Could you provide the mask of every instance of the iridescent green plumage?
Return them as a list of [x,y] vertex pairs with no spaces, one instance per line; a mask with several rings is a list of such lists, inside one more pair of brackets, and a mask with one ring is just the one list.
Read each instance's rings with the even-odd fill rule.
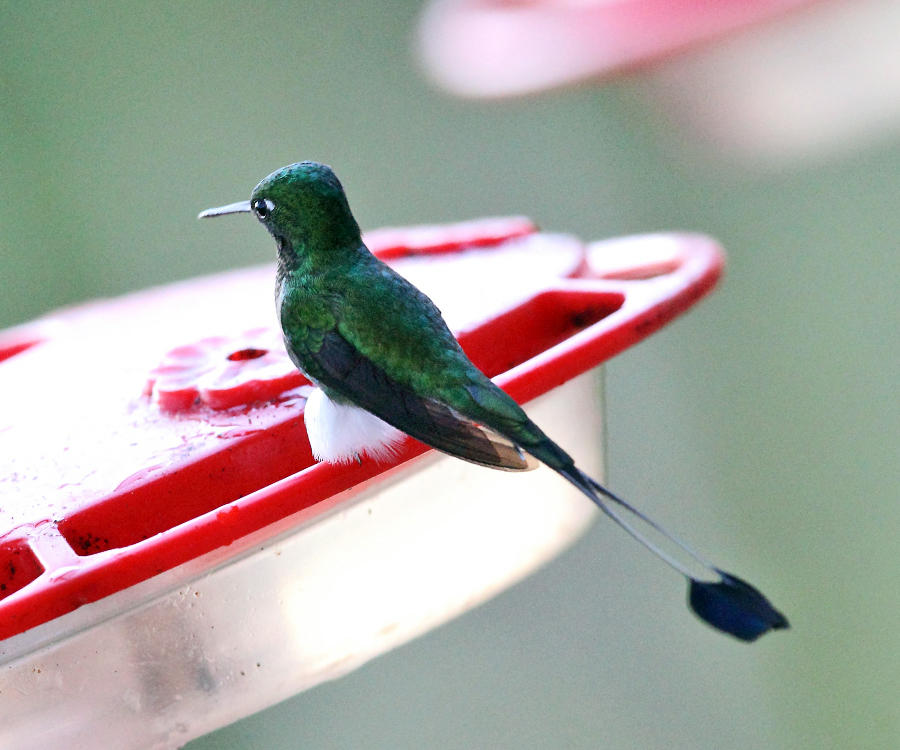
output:
[[[524,469],[530,465],[515,444],[560,468],[575,464],[545,436],[516,403],[490,381],[466,357],[431,300],[367,250],[336,176],[321,164],[305,163],[277,172],[259,183],[251,195],[251,206],[264,206],[262,221],[278,241],[277,303],[287,349],[294,362],[335,401],[351,401],[412,436],[460,457],[499,468]],[[356,379],[350,380],[339,368],[352,364]]]
[[[329,167],[313,162],[300,162],[274,172],[256,185],[249,201],[202,212],[201,217],[252,211],[274,237],[278,246],[277,305],[287,351],[296,365],[325,393],[324,403],[344,405],[332,411],[330,429],[341,431],[340,415],[365,410],[389,425],[449,454],[494,468],[522,470],[532,467],[529,455],[552,468],[578,488],[605,513],[690,580],[690,606],[708,623],[743,640],[752,640],[771,629],[788,627],[787,621],[755,588],[705,561],[641,513],[578,469],[570,456],[540,430],[509,396],[478,370],[465,355],[430,299],[370,253],[364,244],[340,182]],[[656,546],[631,523],[635,520],[688,556],[688,565]],[[693,576],[687,565],[700,566],[712,581]],[[307,426],[313,443],[309,407],[318,401],[311,398],[307,406]],[[317,452],[328,457],[328,447]]]

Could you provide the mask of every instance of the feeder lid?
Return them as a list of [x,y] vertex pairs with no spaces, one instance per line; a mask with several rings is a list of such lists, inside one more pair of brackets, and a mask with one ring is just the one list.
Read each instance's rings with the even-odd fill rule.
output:
[[[384,464],[369,460],[342,466],[313,462],[303,423],[303,405],[310,386],[289,362],[278,333],[272,303],[273,269],[267,266],[214,275],[65,309],[0,334],[0,498],[0,638],[4,640],[254,535],[274,535],[314,518],[356,494],[415,466],[413,461],[430,449],[411,438],[404,441],[396,458]],[[720,275],[722,259],[715,241],[695,234],[660,234],[629,237],[585,245],[571,236],[539,233],[527,218],[512,217],[441,226],[375,230],[365,235],[368,246],[433,298],[473,361],[516,399],[523,403],[594,367],[663,326],[709,291]]]

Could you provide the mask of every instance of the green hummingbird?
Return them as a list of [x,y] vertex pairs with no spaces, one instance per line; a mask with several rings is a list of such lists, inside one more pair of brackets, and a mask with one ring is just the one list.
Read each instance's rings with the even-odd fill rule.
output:
[[[521,472],[541,461],[575,486],[610,518],[689,580],[689,606],[705,622],[744,641],[751,641],[772,629],[788,628],[788,621],[755,587],[711,564],[639,511],[579,469],[572,458],[529,418],[525,411],[467,358],[431,299],[368,251],[341,184],[329,166],[308,160],[276,170],[256,185],[249,200],[203,211],[199,218],[252,212],[277,243],[276,302],[285,344],[291,360],[315,386],[305,408],[305,421],[313,453],[320,460],[343,462],[367,454],[377,459],[388,457],[404,433],[448,454],[492,468]],[[651,540],[646,533],[659,534],[673,551],[667,551]],[[704,571],[696,576],[688,566]]]

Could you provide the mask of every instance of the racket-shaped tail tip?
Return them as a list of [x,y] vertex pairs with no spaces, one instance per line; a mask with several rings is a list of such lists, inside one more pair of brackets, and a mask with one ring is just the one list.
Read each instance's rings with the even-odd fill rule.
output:
[[720,581],[707,582],[690,579],[689,588],[689,604],[695,614],[713,627],[744,641],[752,642],[770,630],[789,628],[788,619],[773,606],[761,592],[748,583],[719,569]]

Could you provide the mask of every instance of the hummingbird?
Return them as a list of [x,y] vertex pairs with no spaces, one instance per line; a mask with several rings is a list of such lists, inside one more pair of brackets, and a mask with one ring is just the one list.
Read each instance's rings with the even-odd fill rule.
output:
[[[529,470],[541,462],[572,484],[605,514],[688,580],[688,606],[710,626],[744,641],[752,641],[768,631],[790,627],[787,620],[756,587],[712,564],[640,511],[579,469],[572,458],[529,418],[523,409],[469,360],[430,298],[368,251],[339,179],[328,165],[305,160],[277,170],[258,183],[247,200],[201,211],[199,218],[251,212],[273,237],[277,245],[276,304],[286,349],[293,363],[315,386],[305,406],[304,417],[312,451],[318,460],[341,463],[367,456],[379,461],[390,457],[405,434],[452,456],[488,467],[511,471]],[[665,549],[650,538],[657,535],[667,544]]]

